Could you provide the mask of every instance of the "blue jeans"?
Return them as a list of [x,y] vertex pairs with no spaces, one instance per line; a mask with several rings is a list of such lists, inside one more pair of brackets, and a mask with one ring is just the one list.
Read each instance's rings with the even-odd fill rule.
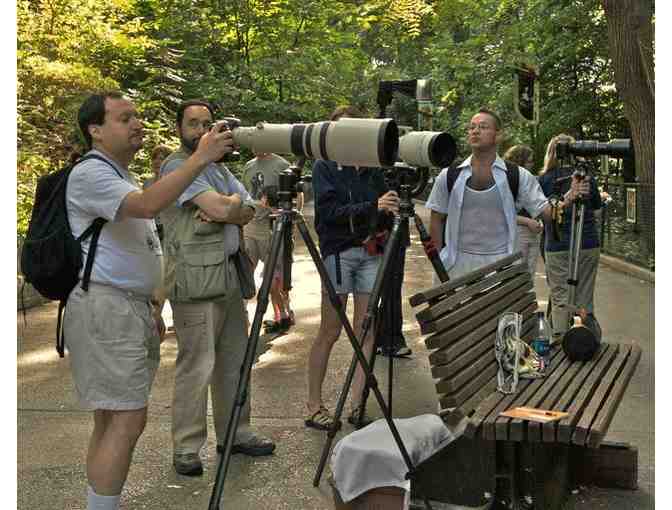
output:
[[[364,247],[353,247],[341,252],[337,255],[330,255],[325,258],[324,261],[329,277],[336,290],[337,294],[341,295],[354,294],[367,294],[372,292],[377,272],[381,257],[380,255],[369,255]],[[340,258],[340,280],[337,276],[337,266],[336,261],[337,257]]]

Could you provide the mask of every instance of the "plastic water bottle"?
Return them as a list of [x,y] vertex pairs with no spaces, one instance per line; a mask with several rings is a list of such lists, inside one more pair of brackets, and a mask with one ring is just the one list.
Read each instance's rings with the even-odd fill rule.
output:
[[550,327],[546,319],[543,311],[539,311],[537,314],[537,334],[531,344],[531,346],[543,360],[544,364],[544,369],[550,365],[550,338],[551,334]]

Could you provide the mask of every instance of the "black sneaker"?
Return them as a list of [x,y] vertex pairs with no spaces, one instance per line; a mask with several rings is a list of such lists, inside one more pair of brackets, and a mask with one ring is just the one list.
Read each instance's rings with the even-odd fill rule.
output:
[[[243,443],[234,444],[232,448],[232,453],[233,455],[241,453],[245,455],[252,456],[254,457],[271,455],[274,451],[276,446],[270,439],[255,435],[250,439]],[[217,453],[221,455],[224,453],[224,446],[219,444],[218,444],[216,448]]]
[[390,351],[389,349],[385,348],[378,348],[377,354],[388,357],[405,358],[409,357],[412,353],[412,350],[406,346],[402,346],[397,348]]
[[281,321],[265,321],[265,333],[268,334],[272,334],[279,333],[283,332],[282,329]]
[[292,325],[292,321],[290,317],[286,317],[281,319],[279,325],[280,323],[280,331],[284,333],[285,332],[286,332],[290,329]]
[[173,464],[176,472],[181,475],[188,476],[201,476],[203,473],[203,466],[198,453],[190,453],[186,454],[173,454]]

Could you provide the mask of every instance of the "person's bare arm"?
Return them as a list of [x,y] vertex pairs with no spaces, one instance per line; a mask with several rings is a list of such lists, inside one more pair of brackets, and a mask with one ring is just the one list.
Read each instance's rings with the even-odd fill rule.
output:
[[210,218],[214,221],[236,224],[241,226],[246,224],[254,217],[254,208],[243,204],[240,195],[236,194],[229,195],[225,195],[212,190],[209,190],[199,194],[191,200],[193,203]]
[[442,249],[444,245],[444,234],[445,222],[448,216],[432,210],[430,217],[430,234],[433,242],[437,249]]
[[117,214],[119,219],[132,218],[144,218],[148,219],[156,217],[159,212],[175,202],[180,195],[194,180],[209,163],[219,160],[225,154],[233,151],[233,139],[231,133],[218,131],[226,124],[218,122],[211,130],[202,137],[195,152],[174,171],[160,179],[145,189],[131,192],[124,197]]

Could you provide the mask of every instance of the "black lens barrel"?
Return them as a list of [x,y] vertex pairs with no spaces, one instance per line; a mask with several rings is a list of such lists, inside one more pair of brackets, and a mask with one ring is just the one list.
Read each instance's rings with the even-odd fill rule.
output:
[[587,141],[579,141],[571,143],[566,143],[559,142],[557,146],[557,151],[558,157],[564,157],[566,152],[577,156],[590,157],[602,155],[606,155],[615,158],[623,158],[632,157],[633,153],[632,139],[617,139],[609,142]]
[[454,160],[457,154],[457,147],[454,138],[449,134],[445,132],[440,132],[433,136],[429,144],[429,156],[430,160],[435,167],[440,168],[448,167]]

